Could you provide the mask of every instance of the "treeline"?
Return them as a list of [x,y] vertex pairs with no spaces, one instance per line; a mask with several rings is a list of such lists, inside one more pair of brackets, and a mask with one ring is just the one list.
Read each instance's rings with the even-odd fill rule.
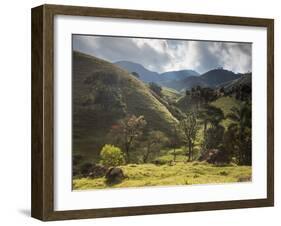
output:
[[[143,116],[136,117],[135,115],[127,117],[117,124],[113,125],[109,135],[111,142],[122,150],[125,155],[125,161],[127,164],[132,162],[143,163],[151,162],[159,155],[162,148],[168,148],[173,149],[174,161],[176,161],[177,149],[181,148],[185,150],[186,157],[187,161],[195,161],[193,160],[207,161],[214,164],[227,164],[231,162],[241,165],[251,165],[252,156],[251,153],[251,106],[249,102],[243,102],[238,109],[236,106],[231,109],[231,113],[225,116],[222,110],[208,104],[198,110],[194,109],[190,112],[186,113],[184,118],[177,124],[173,124],[172,133],[168,138],[162,131],[148,131],[145,129],[148,123]],[[222,124],[222,121],[228,118],[231,122],[226,129]]]

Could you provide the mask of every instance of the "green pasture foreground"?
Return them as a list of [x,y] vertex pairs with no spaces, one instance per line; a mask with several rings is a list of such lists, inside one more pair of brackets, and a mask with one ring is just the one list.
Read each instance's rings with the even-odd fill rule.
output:
[[74,190],[96,189],[109,188],[139,187],[148,186],[156,186],[179,185],[206,184],[244,182],[251,180],[251,172],[252,174],[251,166],[217,166],[207,163],[191,162],[189,163],[179,162],[173,165],[164,164],[166,165],[142,164],[131,164],[119,167],[123,169],[126,178],[121,183],[110,186],[105,183],[105,178],[91,179],[89,178],[73,179],[73,186]]

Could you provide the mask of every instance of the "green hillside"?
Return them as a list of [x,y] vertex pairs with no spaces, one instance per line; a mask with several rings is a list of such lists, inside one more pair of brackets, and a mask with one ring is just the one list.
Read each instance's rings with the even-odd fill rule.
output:
[[[225,97],[221,97],[211,103],[212,106],[219,108],[223,111],[225,117],[229,114],[231,113],[231,108],[235,107],[239,108],[240,104],[241,104],[240,101],[239,101],[232,97],[226,96]],[[224,119],[222,123],[226,128],[230,123],[231,122],[230,119]]]
[[73,144],[73,148],[74,154],[79,154],[90,158],[91,160],[95,158],[104,144],[105,140],[104,138],[117,121],[129,115],[143,115],[149,126],[147,129],[159,130],[167,134],[169,134],[174,123],[177,123],[177,119],[169,112],[167,108],[156,99],[151,93],[149,89],[143,82],[132,76],[126,71],[108,62],[91,56],[76,52],[73,52]]
[[247,73],[245,74],[244,74],[239,78],[226,83],[227,84],[223,84],[224,88],[226,92],[230,91],[234,88],[242,85],[247,85],[251,87],[252,81],[252,73]]
[[162,87],[162,91],[163,97],[164,98],[169,102],[176,102],[178,98],[182,97],[181,96],[181,94],[177,91],[173,89],[165,87]]

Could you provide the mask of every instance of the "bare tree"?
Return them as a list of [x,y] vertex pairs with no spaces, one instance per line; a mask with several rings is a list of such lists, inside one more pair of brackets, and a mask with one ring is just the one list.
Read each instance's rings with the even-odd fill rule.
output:
[[148,135],[148,136],[145,142],[145,148],[143,154],[143,162],[146,163],[147,163],[152,154],[155,154],[159,152],[163,146],[167,141],[167,138],[163,132],[159,131],[151,131]]
[[130,155],[132,148],[135,143],[141,136],[143,132],[143,130],[147,123],[146,122],[143,116],[135,117],[137,116],[134,115],[127,117],[120,121],[118,125],[112,130],[114,130],[112,134],[113,135],[118,136],[120,142],[122,147],[123,147],[126,155],[126,162],[129,163],[131,159],[130,160]]

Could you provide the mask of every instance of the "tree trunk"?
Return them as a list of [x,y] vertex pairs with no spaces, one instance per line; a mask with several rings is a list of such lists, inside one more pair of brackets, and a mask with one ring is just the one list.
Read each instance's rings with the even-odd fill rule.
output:
[[176,150],[174,146],[173,153],[173,162],[176,162]]
[[191,149],[191,161],[193,161],[193,150],[194,152],[193,147],[194,146],[192,142]]
[[189,161],[191,161],[191,154],[192,144],[191,140],[189,140],[188,149],[189,147],[188,160]]
[[129,153],[130,148],[128,144],[125,145],[126,158],[126,162],[127,164],[130,163],[130,151]]
[[147,152],[145,154],[143,158],[143,162],[146,163],[147,163],[148,158],[150,153],[150,146],[147,147]]
[[204,120],[204,136],[206,134],[207,126],[207,120]]

